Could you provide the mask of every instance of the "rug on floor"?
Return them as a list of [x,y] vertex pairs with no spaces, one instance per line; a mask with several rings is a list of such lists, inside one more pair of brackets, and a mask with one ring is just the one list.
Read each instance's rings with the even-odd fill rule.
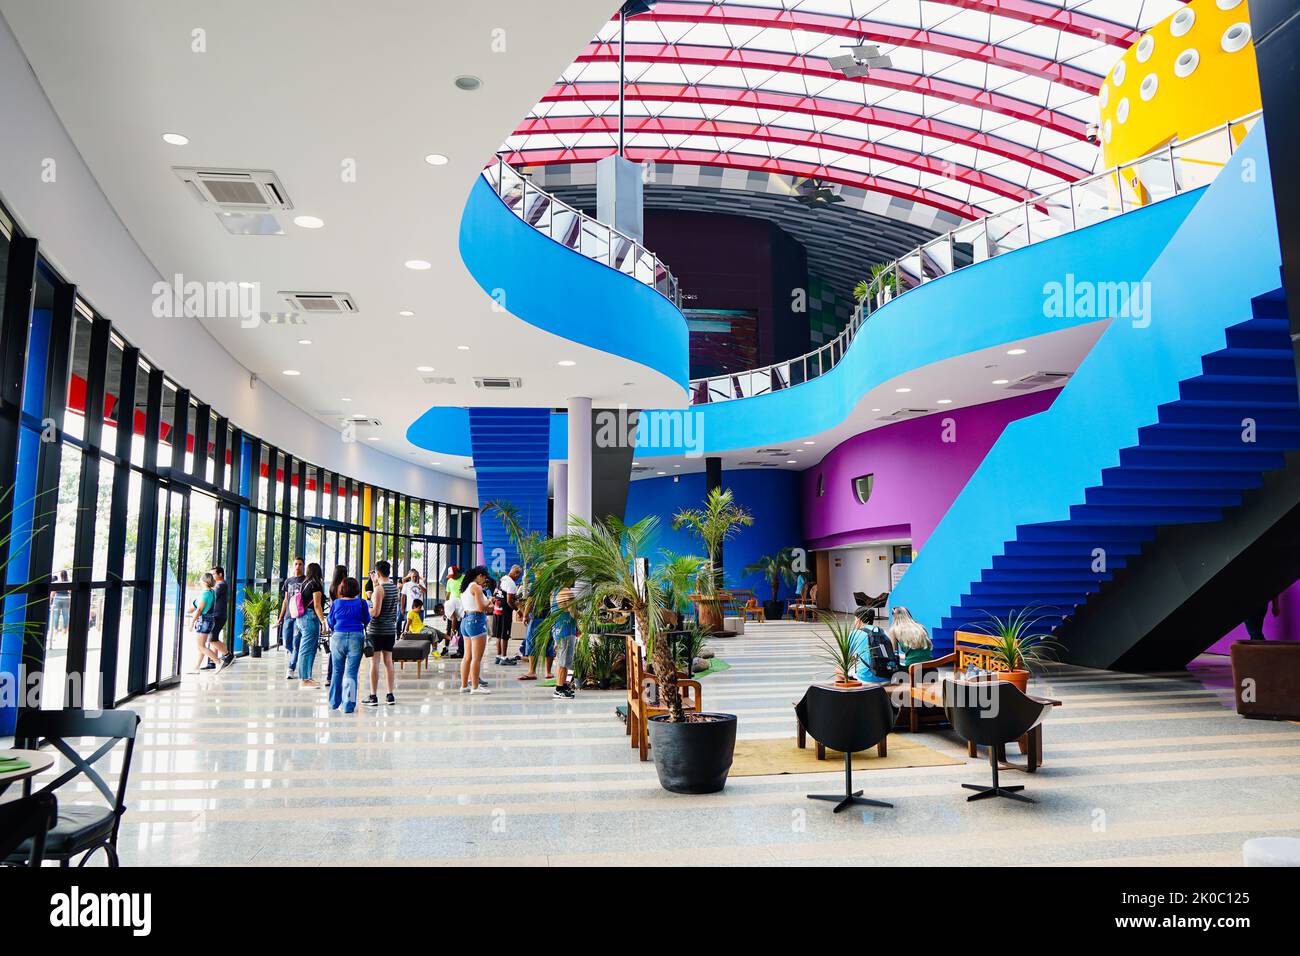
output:
[[[792,738],[776,739],[737,739],[730,776],[752,776],[807,773],[843,772],[843,754],[827,749],[825,760],[817,761],[815,745],[810,738],[806,749],[799,749]],[[867,770],[962,765],[965,761],[948,756],[917,741],[912,735],[890,734],[886,758],[878,757],[875,749],[854,754],[852,763],[853,771]]]

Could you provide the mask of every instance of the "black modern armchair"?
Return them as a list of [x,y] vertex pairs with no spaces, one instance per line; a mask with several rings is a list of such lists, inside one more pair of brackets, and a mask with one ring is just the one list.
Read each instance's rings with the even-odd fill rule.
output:
[[999,783],[998,753],[1002,746],[1025,735],[1042,720],[1051,705],[1031,698],[1009,682],[1000,680],[966,681],[947,680],[944,687],[945,706],[953,728],[963,738],[977,745],[987,745],[992,773],[992,786],[961,784],[965,789],[977,791],[966,799],[970,801],[993,797],[1005,797],[1023,802],[1034,803],[1032,799],[1020,793],[1025,788],[1019,785],[1003,787]]
[[845,765],[845,791],[843,795],[809,795],[809,799],[838,801],[833,812],[837,813],[854,804],[889,807],[893,804],[862,798],[862,791],[852,791],[852,754],[874,747],[884,739],[893,727],[896,716],[895,709],[884,687],[880,685],[841,690],[813,684],[795,707],[798,718],[810,736],[828,748],[843,752]]
[[[125,795],[135,739],[140,719],[135,712],[123,710],[89,711],[69,709],[65,710],[25,710],[18,718],[14,740],[19,748],[34,749],[48,745],[54,747],[71,766],[38,791],[38,795],[55,793],[65,784],[84,774],[102,796],[108,805],[60,802],[56,820],[45,838],[45,857],[68,867],[75,855],[84,854],[79,866],[97,849],[104,849],[111,866],[118,866],[116,843],[121,818],[125,811]],[[111,788],[94,765],[114,751],[123,742],[125,746],[116,789]],[[31,848],[24,844],[2,860],[6,863],[21,863]],[[89,756],[84,756],[74,747],[83,739],[92,739],[97,746]],[[30,796],[30,782],[24,782],[24,796]]]

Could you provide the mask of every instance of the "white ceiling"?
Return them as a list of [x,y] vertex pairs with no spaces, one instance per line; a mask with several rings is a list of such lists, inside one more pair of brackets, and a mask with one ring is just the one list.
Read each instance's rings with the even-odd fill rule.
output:
[[[542,332],[506,313],[497,312],[461,264],[456,241],[463,205],[481,165],[610,15],[615,0],[566,0],[563,9],[529,0],[497,0],[490,4],[431,3],[426,0],[297,0],[212,2],[137,0],[0,0],[2,11],[66,129],[126,227],[163,277],[181,273],[186,280],[258,283],[264,311],[277,311],[276,290],[346,291],[356,298],[359,316],[309,317],[307,325],[241,327],[237,319],[201,321],[237,360],[294,403],[336,426],[332,412],[379,417],[378,449],[427,464],[429,457],[404,439],[408,424],[433,405],[498,405],[471,385],[474,375],[521,376],[525,389],[508,395],[510,405],[556,406],[575,395],[644,407],[680,405],[682,389],[648,369]],[[187,193],[172,166],[273,169],[296,208],[282,219],[285,236],[233,237]],[[423,385],[420,364],[457,379],[455,386]],[[452,84],[460,73],[481,77],[482,89],[466,94]],[[306,230],[289,221],[302,213],[322,218],[325,228]],[[189,145],[171,146],[160,139],[164,132],[183,133]],[[428,259],[434,268],[415,272],[402,265],[408,259]],[[436,151],[451,158],[446,166],[432,167],[423,158]],[[202,30],[207,52],[192,51],[194,30]],[[341,175],[347,163],[355,163],[355,183]]]

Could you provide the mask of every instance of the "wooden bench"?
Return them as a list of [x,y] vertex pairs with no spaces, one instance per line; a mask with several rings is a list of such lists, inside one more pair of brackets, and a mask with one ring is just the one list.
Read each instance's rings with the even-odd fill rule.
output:
[[[668,708],[662,705],[663,696],[659,689],[659,679],[646,668],[643,649],[633,636],[626,636],[627,714],[626,733],[632,737],[631,746],[639,751],[640,760],[648,761],[649,741],[648,721],[650,717],[669,713]],[[682,699],[683,710],[699,713],[702,709],[702,689],[699,682],[679,673],[675,682]],[[656,689],[656,700],[660,703],[650,704],[647,691],[652,684]]]

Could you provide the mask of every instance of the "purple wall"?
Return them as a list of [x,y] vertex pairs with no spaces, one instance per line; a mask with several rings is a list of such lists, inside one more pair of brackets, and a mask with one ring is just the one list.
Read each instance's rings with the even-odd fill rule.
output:
[[[889,425],[850,438],[831,451],[820,464],[803,472],[804,536],[810,549],[907,536],[918,552],[1008,423],[1049,408],[1059,390],[1048,390]],[[865,505],[856,501],[851,479],[869,473],[875,474],[872,496]],[[816,496],[819,474],[825,476],[825,496]],[[952,420],[954,441],[944,441],[947,421]]]

